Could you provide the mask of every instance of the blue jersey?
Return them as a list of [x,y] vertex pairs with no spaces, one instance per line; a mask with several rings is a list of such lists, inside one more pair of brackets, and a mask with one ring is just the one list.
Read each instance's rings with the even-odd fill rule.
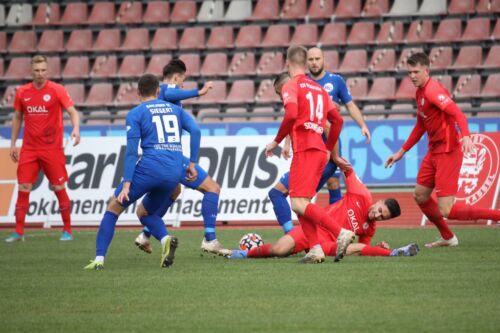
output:
[[328,93],[331,97],[334,102],[340,105],[342,104],[346,104],[352,101],[352,97],[348,89],[345,81],[341,75],[335,74],[325,71],[325,75],[321,79],[317,80],[312,79],[317,83],[321,85]]
[[181,101],[185,99],[197,97],[200,95],[197,89],[185,90],[180,88],[174,84],[160,84],[160,90],[159,99],[170,102],[179,106],[182,106]]

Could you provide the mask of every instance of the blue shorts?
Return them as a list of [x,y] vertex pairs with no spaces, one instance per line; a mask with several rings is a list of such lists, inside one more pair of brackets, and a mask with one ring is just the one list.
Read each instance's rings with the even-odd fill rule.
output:
[[207,178],[208,174],[204,169],[199,166],[199,164],[195,164],[195,167],[198,173],[198,175],[197,179],[193,181],[189,181],[186,179],[187,169],[189,165],[190,161],[190,159],[184,156],[183,159],[183,167],[185,171],[183,176],[180,182],[183,185],[187,187],[195,190],[200,187],[200,186],[206,178]]

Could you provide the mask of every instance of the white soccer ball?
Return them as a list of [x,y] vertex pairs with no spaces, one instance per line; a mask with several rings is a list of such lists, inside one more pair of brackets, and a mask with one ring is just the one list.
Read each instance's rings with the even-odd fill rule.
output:
[[261,236],[255,233],[250,233],[246,234],[240,239],[239,244],[240,249],[245,250],[249,250],[253,248],[253,247],[257,247],[261,246],[265,243],[264,242]]

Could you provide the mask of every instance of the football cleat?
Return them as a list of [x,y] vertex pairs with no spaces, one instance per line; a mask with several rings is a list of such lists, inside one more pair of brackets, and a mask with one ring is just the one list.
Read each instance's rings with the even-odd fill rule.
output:
[[167,236],[167,239],[163,247],[160,266],[168,268],[172,265],[175,257],[175,253],[176,249],[178,246],[178,239],[175,237],[171,236]]
[[85,265],[84,270],[100,270],[104,269],[104,264],[103,262],[99,262],[94,260],[90,260],[90,262],[86,267]]
[[226,258],[233,259],[246,259],[248,254],[248,251],[246,250],[240,250],[236,249],[231,251],[231,255]]
[[343,259],[344,256],[346,252],[348,245],[352,243],[353,242],[355,238],[355,234],[353,231],[342,228],[337,238],[337,244],[336,255],[334,261],[338,262]]
[[420,250],[418,244],[412,243],[411,243],[407,245],[396,249],[392,249],[391,256],[413,256],[417,254]]
[[299,260],[299,263],[306,264],[312,264],[323,263],[325,260],[325,256],[321,248],[322,247],[316,247],[312,249],[304,256],[304,257]]
[[149,254],[153,253],[152,252],[152,246],[149,238],[145,236],[143,232],[141,232],[137,237],[135,240],[135,245],[141,250]]
[[221,249],[218,254],[221,256],[226,257],[224,258],[229,258],[232,254],[233,250],[227,249]]
[[447,240],[443,239],[442,237],[435,241],[431,243],[425,244],[425,247],[429,248],[442,247],[451,247],[458,246],[459,242],[457,237],[454,235],[451,239]]
[[73,238],[72,234],[66,231],[64,231],[61,235],[60,239],[58,240],[63,241],[69,241],[73,240]]
[[21,235],[16,232],[14,232],[6,238],[5,241],[6,242],[10,243],[20,241],[24,241],[24,235]]
[[208,241],[204,238],[202,241],[201,245],[201,249],[203,252],[207,252],[216,254],[220,254],[220,251],[224,249],[222,244],[216,239],[212,240],[213,241]]

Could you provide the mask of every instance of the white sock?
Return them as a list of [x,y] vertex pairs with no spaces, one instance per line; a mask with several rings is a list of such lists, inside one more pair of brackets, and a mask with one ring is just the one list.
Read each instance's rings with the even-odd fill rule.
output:
[[164,246],[167,240],[168,236],[168,235],[164,237],[161,239],[161,245]]
[[96,262],[98,262],[103,263],[104,261],[104,256],[96,256],[95,261]]

